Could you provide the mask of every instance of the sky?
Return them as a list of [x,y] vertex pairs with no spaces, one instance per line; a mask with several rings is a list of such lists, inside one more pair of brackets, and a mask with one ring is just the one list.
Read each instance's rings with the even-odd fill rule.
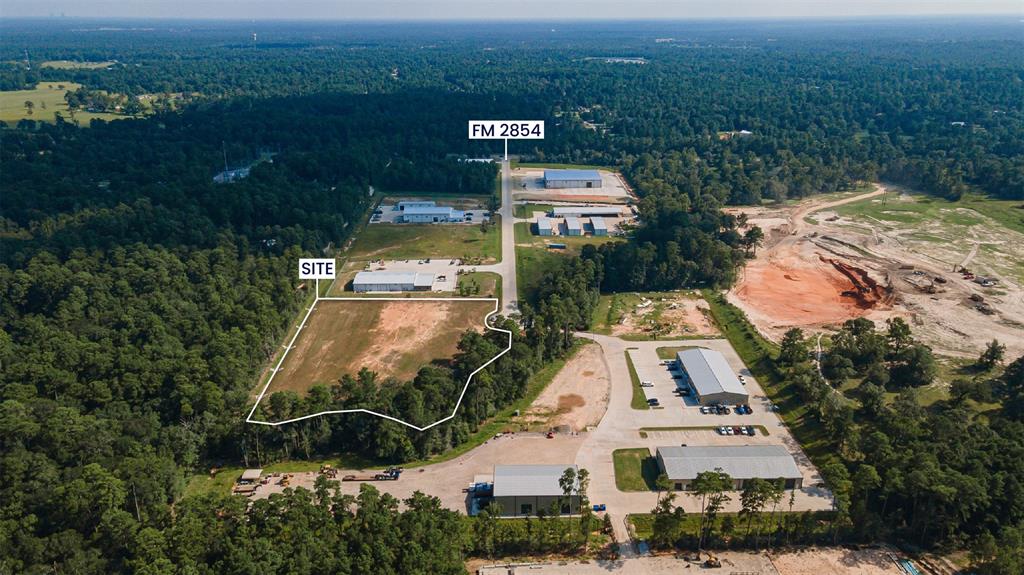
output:
[[502,20],[626,19],[797,18],[825,18],[911,15],[998,14],[1024,15],[1024,0],[645,0],[3,0],[0,4],[0,17],[23,17],[56,16],[110,18],[120,17],[139,18],[238,19],[411,20]]

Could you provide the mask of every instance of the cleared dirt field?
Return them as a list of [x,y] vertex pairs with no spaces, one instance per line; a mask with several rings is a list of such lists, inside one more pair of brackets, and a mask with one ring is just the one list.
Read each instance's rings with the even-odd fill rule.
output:
[[841,548],[813,548],[789,553],[778,554],[771,556],[771,561],[780,575],[899,575],[903,573],[890,556],[891,552],[885,549],[866,549],[856,550]]
[[403,380],[412,379],[420,368],[432,362],[451,358],[457,350],[457,343],[464,332],[471,329],[482,331],[486,315],[494,310],[495,304],[490,301],[403,301],[366,299],[358,301],[319,301],[271,384],[268,393],[287,390],[304,393],[316,383],[331,384],[347,373],[356,374],[364,367],[383,377],[393,377]]
[[[776,341],[791,327],[828,331],[848,319],[864,316],[879,324],[893,316],[905,317],[918,337],[942,354],[961,357],[976,356],[993,337],[1006,344],[1008,358],[1024,354],[1024,275],[1024,210],[1010,203],[971,196],[955,203],[876,184],[873,192],[813,199],[799,204],[777,208],[743,208],[751,224],[761,226],[766,235],[765,245],[747,266],[728,299],[743,309],[762,332]],[[976,275],[995,280],[987,287],[975,282]],[[966,266],[975,278],[958,272]]]
[[721,335],[711,318],[709,305],[698,295],[682,293],[624,293],[602,296],[593,317],[593,331],[607,335],[619,336],[629,339],[671,339],[690,336],[713,337]]
[[544,430],[567,424],[573,431],[582,431],[599,423],[607,408],[610,388],[610,376],[600,346],[591,343],[584,346],[565,366],[523,414],[519,421],[531,429]]

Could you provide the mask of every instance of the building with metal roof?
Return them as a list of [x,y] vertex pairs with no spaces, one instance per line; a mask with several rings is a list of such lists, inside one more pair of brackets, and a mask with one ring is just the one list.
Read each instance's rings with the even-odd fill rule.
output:
[[608,236],[608,228],[605,221],[603,217],[591,217],[590,219],[594,237],[595,236]]
[[403,211],[408,208],[419,208],[434,207],[436,206],[436,202],[432,200],[406,200],[404,201],[400,201],[395,205],[394,210]]
[[353,280],[353,291],[362,293],[371,292],[431,291],[433,285],[435,274],[412,272],[380,271],[364,271],[356,274]]
[[549,189],[566,188],[602,188],[602,181],[600,173],[596,170],[577,170],[573,169],[559,170],[553,169],[544,171],[544,186]]
[[676,353],[676,367],[684,374],[684,381],[692,387],[700,403],[704,405],[725,404],[742,404],[748,402],[749,396],[745,388],[741,383],[722,354],[716,351],[704,348],[692,348]]
[[538,235],[543,236],[553,236],[553,231],[551,219],[542,217],[537,219],[537,227]]
[[617,217],[621,215],[623,208],[619,206],[561,206],[553,207],[551,213],[552,217],[590,217],[594,216]]
[[705,446],[657,447],[657,460],[660,470],[667,475],[675,490],[691,490],[691,483],[700,473],[719,470],[728,474],[733,480],[735,490],[742,490],[746,481],[756,478],[767,480],[783,479],[786,489],[797,489],[802,487],[802,475],[794,459],[783,445],[737,445],[733,446]]
[[567,469],[572,469],[577,477],[573,490],[578,490],[578,466],[571,464],[558,465],[496,465],[494,469],[493,486],[493,501],[501,506],[503,516],[516,517],[536,515],[539,510],[547,511],[553,508],[564,514],[578,513],[580,504],[579,497],[575,495],[566,498],[559,482]]
[[465,220],[465,212],[450,207],[436,206],[407,206],[402,211],[402,221],[406,223],[436,223],[461,222]]
[[583,234],[582,225],[579,218],[573,217],[565,217],[566,235],[569,236],[582,236]]

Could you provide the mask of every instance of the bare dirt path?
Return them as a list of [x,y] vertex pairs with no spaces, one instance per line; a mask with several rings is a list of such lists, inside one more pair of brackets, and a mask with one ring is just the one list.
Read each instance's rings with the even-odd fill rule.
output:
[[525,412],[521,418],[523,424],[541,430],[567,425],[574,431],[583,431],[599,423],[607,408],[611,382],[607,364],[600,346],[589,342],[570,360]]

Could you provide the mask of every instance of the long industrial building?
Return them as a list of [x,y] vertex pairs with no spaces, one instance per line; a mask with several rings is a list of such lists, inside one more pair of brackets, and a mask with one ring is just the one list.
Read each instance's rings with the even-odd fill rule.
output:
[[614,206],[560,206],[552,208],[551,217],[591,217],[595,216],[614,217],[620,216],[623,208]]
[[353,283],[353,291],[362,293],[369,292],[394,292],[417,291],[431,291],[434,280],[434,274],[414,272],[372,271],[364,271],[356,274]]
[[402,211],[402,220],[406,223],[440,223],[461,222],[465,220],[465,212],[449,207],[433,206],[415,207],[405,207]]
[[737,445],[735,446],[709,446],[657,447],[657,461],[661,472],[666,475],[675,490],[685,491],[692,489],[692,482],[700,473],[717,470],[727,473],[733,480],[733,489],[742,490],[746,481],[755,478],[766,480],[782,479],[786,489],[800,489],[804,479],[791,454],[781,445]]
[[498,465],[494,467],[493,488],[493,501],[501,506],[503,517],[520,517],[536,515],[539,510],[549,511],[553,505],[560,506],[559,512],[563,514],[578,513],[580,509],[580,501],[578,496],[572,495],[566,499],[559,481],[568,468],[572,468],[577,477],[574,490],[578,489],[578,469],[576,465]]
[[596,170],[544,170],[544,186],[549,189],[570,188],[602,188],[602,181],[600,173]]
[[407,200],[403,201],[400,201],[395,205],[394,210],[403,211],[409,208],[427,208],[436,206],[436,202],[432,200]]
[[720,352],[703,348],[693,348],[676,353],[676,367],[683,372],[685,381],[691,385],[701,405],[726,404],[742,404],[748,401],[749,395]]

